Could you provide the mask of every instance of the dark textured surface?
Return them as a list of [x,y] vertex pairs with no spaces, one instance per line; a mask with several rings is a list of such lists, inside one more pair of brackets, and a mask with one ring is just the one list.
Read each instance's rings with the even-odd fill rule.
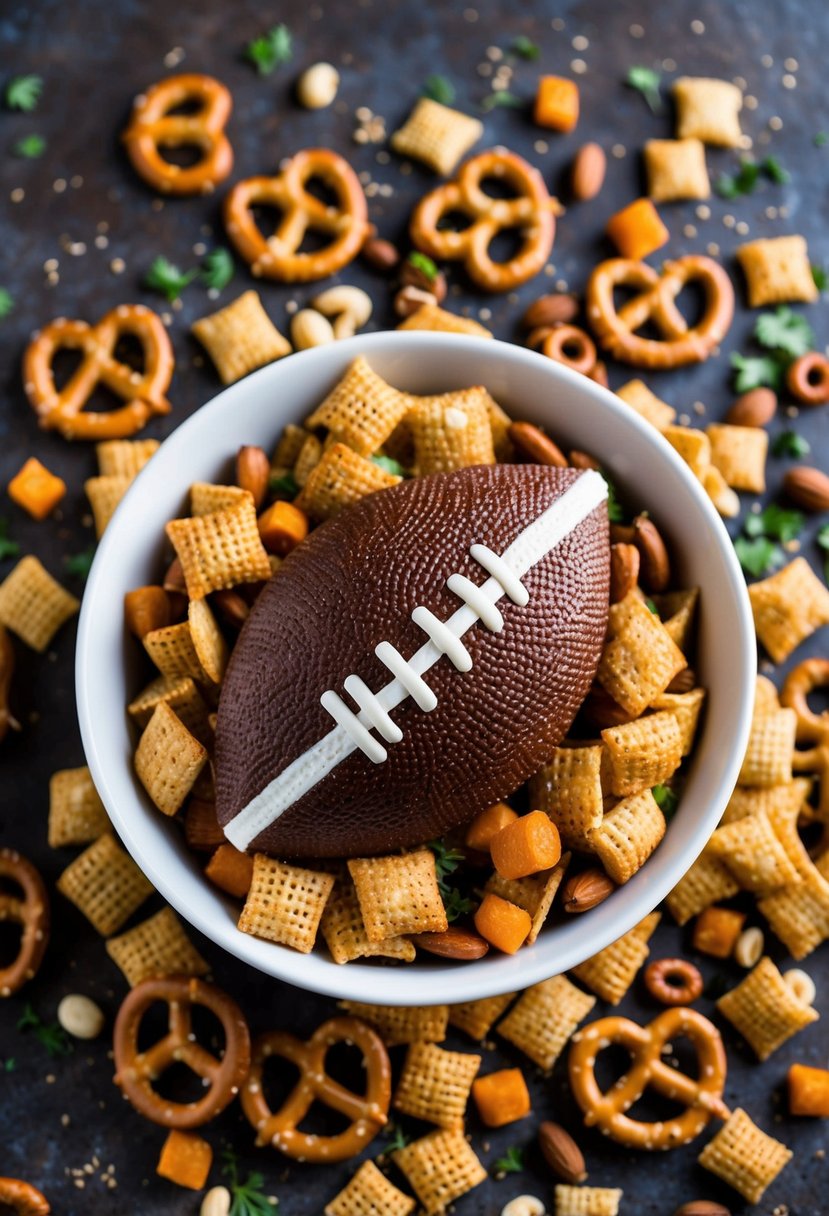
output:
[[[39,432],[20,385],[19,358],[29,331],[60,313],[92,320],[127,299],[160,305],[139,287],[141,276],[158,252],[188,267],[199,261],[193,244],[218,242],[219,198],[170,201],[161,210],[129,168],[117,142],[134,94],[165,73],[164,56],[182,46],[182,70],[212,71],[232,88],[235,106],[229,129],[239,176],[270,170],[281,158],[308,144],[330,144],[394,193],[370,198],[371,217],[386,237],[402,238],[412,204],[435,180],[419,167],[402,176],[396,158],[378,164],[378,148],[351,143],[355,108],[364,105],[386,117],[389,132],[402,120],[429,72],[444,72],[457,84],[459,106],[474,112],[490,85],[477,71],[488,46],[506,47],[517,33],[531,34],[543,47],[540,63],[516,62],[512,91],[529,98],[538,70],[569,73],[572,60],[582,60],[582,118],[567,138],[539,131],[515,109],[497,109],[486,117],[486,143],[505,142],[539,165],[552,189],[562,189],[574,149],[589,138],[627,152],[610,158],[606,190],[596,201],[570,209],[557,225],[554,275],[527,284],[519,298],[476,299],[461,288],[449,305],[491,309],[487,321],[500,337],[518,338],[520,311],[544,288],[561,280],[581,290],[590,267],[609,250],[600,233],[607,215],[641,191],[640,145],[647,137],[671,135],[670,111],[653,116],[639,95],[620,85],[628,66],[665,64],[665,72],[744,78],[758,105],[742,115],[760,156],[772,150],[793,174],[788,186],[765,184],[747,200],[710,200],[711,219],[698,220],[693,203],[661,208],[671,231],[670,256],[718,245],[738,289],[738,313],[719,360],[652,379],[657,391],[696,421],[694,402],[704,402],[707,418],[720,419],[731,401],[727,354],[748,348],[754,317],[747,309],[732,252],[744,237],[722,221],[729,215],[749,225],[751,236],[804,232],[814,262],[829,262],[829,149],[812,145],[816,132],[829,129],[825,55],[829,10],[817,0],[666,1],[479,4],[466,17],[463,4],[379,3],[189,4],[116,0],[109,4],[5,1],[0,12],[4,75],[33,71],[45,77],[44,98],[35,116],[1,114],[3,187],[0,203],[0,280],[15,296],[17,309],[2,325],[3,408],[0,412],[0,470],[3,485],[32,452],[70,482],[59,520],[36,524],[10,505],[2,508],[25,552],[36,552],[57,575],[64,559],[93,543],[81,483],[96,470],[93,452]],[[185,1216],[198,1211],[198,1197],[156,1178],[153,1170],[165,1134],[126,1108],[112,1085],[106,1037],[56,1061],[14,1028],[27,1000],[48,1020],[66,991],[88,992],[112,1018],[126,988],[95,933],[76,910],[55,894],[53,943],[38,979],[21,996],[0,1004],[0,1057],[17,1061],[14,1072],[0,1072],[0,1171],[28,1177],[45,1188],[60,1216],[133,1212]],[[75,719],[70,625],[44,658],[17,647],[16,707],[27,729],[2,745],[1,839],[25,849],[52,883],[75,852],[51,853],[46,844],[47,775],[83,761]],[[723,1026],[730,1063],[726,1097],[795,1149],[795,1159],[755,1211],[765,1216],[784,1203],[794,1216],[821,1216],[827,1209],[826,1125],[784,1117],[783,1079],[791,1060],[826,1065],[829,988],[826,946],[804,964],[816,979],[823,1021],[805,1030],[759,1068],[733,1031]],[[581,1131],[592,1183],[624,1187],[623,1214],[669,1216],[680,1202],[706,1195],[743,1212],[739,1199],[694,1164],[704,1140],[674,1154],[642,1157]],[[246,1168],[260,1168],[288,1216],[317,1214],[350,1174],[350,1166],[313,1170],[252,1149],[252,1134],[234,1107],[205,1132],[215,1147],[232,1140]],[[219,982],[235,991],[256,1030],[278,1027],[306,1033],[333,1010],[332,1003],[249,973],[195,935]],[[191,286],[171,328],[178,361],[171,392],[175,412],[147,432],[161,437],[218,390],[218,380],[187,335],[188,322],[212,308],[201,287]],[[539,1079],[527,1065],[536,1116],[491,1135],[471,1116],[474,1144],[489,1166],[508,1146],[534,1144],[535,1117],[555,1117],[578,1131],[561,1061],[551,1082]],[[551,1201],[551,1183],[531,1146],[526,1174],[489,1184],[458,1205],[459,1216],[495,1216],[509,1197],[530,1190]],[[301,66],[329,57],[342,70],[341,106],[317,113],[302,112],[292,102],[291,87]],[[296,60],[265,80],[238,58],[241,45],[280,18],[296,33]],[[829,414],[825,408],[774,420],[772,435],[796,424],[826,466]],[[357,264],[340,277],[365,286],[375,299],[375,326],[391,324],[390,298],[382,280]],[[308,299],[314,291],[263,284],[262,297],[276,324],[286,327],[285,302]],[[18,138],[38,131],[48,138],[50,151],[38,162],[13,161],[7,152]],[[94,1160],[114,1165],[119,1188],[109,1191],[94,1174],[80,1190],[67,1172]],[[653,940],[653,957],[688,950],[690,935],[666,923]],[[621,1009],[642,1021],[658,1012],[638,981]],[[699,959],[707,979],[738,980],[737,967]],[[510,1048],[486,1053],[484,1069],[527,1062]],[[826,300],[807,310],[822,343],[826,340]],[[735,154],[708,149],[713,171],[734,168]],[[769,462],[769,495],[777,495],[786,463]],[[814,520],[803,534],[803,553],[817,562]],[[43,264],[59,259],[59,281],[49,285]],[[251,282],[241,269],[224,299]],[[613,386],[629,378],[629,368],[610,367]],[[797,659],[826,646],[819,640],[800,648]],[[121,276],[108,269],[114,257],[127,263]],[[449,1045],[468,1050],[471,1044],[453,1034]],[[22,203],[9,201],[14,187],[26,191]],[[783,87],[790,70],[798,87]]]

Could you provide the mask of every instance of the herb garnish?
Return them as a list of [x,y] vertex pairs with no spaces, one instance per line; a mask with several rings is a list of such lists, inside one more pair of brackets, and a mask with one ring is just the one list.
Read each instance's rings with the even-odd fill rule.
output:
[[283,474],[272,476],[269,481],[269,488],[272,493],[285,495],[292,498],[296,496],[299,492],[300,488],[292,472],[289,471]]
[[371,457],[371,461],[378,466],[391,474],[404,478],[407,476],[406,471],[399,462],[388,456],[381,454],[376,454]]
[[743,393],[758,387],[770,387],[776,390],[780,387],[784,368],[781,362],[769,355],[755,356],[745,356],[733,351],[730,357],[730,362],[736,373],[734,383],[737,393]]
[[658,71],[642,66],[633,66],[629,70],[625,79],[625,84],[641,93],[652,112],[659,113],[662,108],[662,101],[660,91],[661,75]]
[[7,558],[18,556],[20,549],[19,543],[10,538],[8,534],[10,525],[8,520],[4,517],[0,517],[0,560]]
[[229,284],[235,274],[235,264],[231,254],[225,247],[217,247],[209,252],[203,259],[200,270],[200,276],[205,285],[210,289],[221,291]]
[[785,305],[781,305],[773,312],[762,313],[757,319],[754,330],[754,336],[759,344],[765,348],[784,353],[792,358],[796,358],[806,353],[814,347],[815,339],[812,329],[806,318]]
[[386,1126],[384,1131],[387,1141],[385,1152],[392,1152],[397,1151],[407,1146],[411,1141],[411,1137],[400,1127],[397,1124],[389,1122]]
[[72,1053],[74,1048],[66,1032],[58,1022],[44,1023],[31,1004],[27,1002],[23,1013],[17,1023],[17,1030],[24,1031],[31,1030],[40,1043],[45,1047],[49,1055],[53,1057],[65,1057]]
[[453,874],[464,859],[464,852],[447,845],[442,839],[436,839],[427,844],[435,856],[436,875],[439,889],[446,911],[447,919],[450,923],[471,911],[474,905],[472,901],[463,896],[459,889],[449,884],[446,880]]
[[823,266],[816,264],[811,264],[811,270],[812,278],[819,292],[823,293],[829,290],[829,273]]
[[419,251],[415,251],[410,252],[406,260],[408,264],[421,273],[428,279],[430,283],[434,282],[439,273],[437,265],[431,258]]
[[599,470],[602,477],[606,483],[608,488],[607,510],[609,522],[614,523],[620,523],[624,522],[625,516],[624,510],[619,500],[617,491],[614,483],[604,471]]
[[772,454],[778,457],[787,457],[798,458],[809,454],[811,449],[807,439],[793,431],[785,431],[776,438],[772,445]]
[[504,90],[497,90],[488,95],[483,101],[481,105],[482,111],[489,112],[496,108],[523,108],[525,104],[524,100],[511,92]]
[[665,818],[669,819],[675,812],[679,803],[679,798],[676,792],[670,787],[664,784],[658,784],[652,788],[652,794],[655,801],[662,811]]
[[824,577],[829,583],[829,524],[823,524],[817,532],[815,539],[817,545],[827,556],[824,561]]
[[783,168],[775,157],[768,156],[761,163],[745,157],[741,159],[739,170],[735,174],[722,173],[715,184],[715,190],[721,197],[729,199],[752,193],[762,176],[777,184],[786,184],[790,179],[790,174]]
[[239,1178],[238,1162],[235,1152],[227,1147],[222,1153],[222,1165],[221,1172],[228,1180],[231,1197],[230,1216],[272,1216],[279,1205],[265,1195],[263,1189],[265,1183],[264,1176],[258,1172],[249,1172],[245,1183],[241,1182]]
[[781,507],[776,504],[771,504],[761,512],[750,515],[746,518],[743,528],[746,535],[750,537],[766,536],[785,544],[798,538],[805,522],[805,516],[799,511]]
[[43,87],[42,78],[36,75],[27,74],[11,78],[7,84],[4,93],[4,100],[8,109],[30,113],[35,110],[41,95]]
[[0,318],[5,318],[14,310],[14,301],[12,295],[6,288],[0,287]]
[[18,140],[13,146],[13,153],[18,157],[25,159],[36,159],[43,155],[46,148],[46,140],[41,136],[37,134],[32,134]]
[[197,275],[198,271],[194,269],[185,273],[163,256],[159,255],[152,262],[144,280],[144,286],[161,294],[171,303],[177,300],[182,292]]
[[7,1057],[2,1064],[2,1070],[6,1072],[11,1072],[15,1070],[16,1066],[16,1061],[14,1057]]
[[68,555],[64,557],[64,568],[68,574],[84,580],[88,577],[95,554],[95,547],[91,546],[82,552],[74,555]]
[[524,1162],[524,1156],[525,1150],[511,1145],[506,1151],[504,1155],[496,1160],[493,1167],[497,1174],[509,1174],[522,1172],[525,1167]]
[[759,578],[770,570],[776,568],[781,565],[784,559],[781,548],[766,537],[759,537],[750,540],[742,536],[738,536],[734,542],[734,548],[743,570],[746,574]]
[[436,73],[428,76],[425,80],[421,91],[423,96],[444,105],[451,105],[456,95],[455,88],[449,79],[442,75]]
[[513,40],[510,47],[510,53],[528,61],[535,61],[540,57],[541,49],[538,44],[526,35],[518,35]]
[[278,67],[290,61],[293,53],[293,43],[292,36],[286,25],[280,24],[271,28],[264,34],[250,41],[245,48],[245,58],[256,67],[257,72],[261,75],[268,75]]
[[829,132],[823,131],[817,132],[813,138],[813,145],[816,147],[822,147],[829,143]]

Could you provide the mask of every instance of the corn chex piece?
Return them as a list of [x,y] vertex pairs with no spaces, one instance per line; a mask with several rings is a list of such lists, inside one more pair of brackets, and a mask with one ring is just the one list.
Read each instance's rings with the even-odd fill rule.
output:
[[620,797],[640,793],[668,780],[681,764],[683,737],[676,715],[665,710],[650,714],[626,724],[607,728],[601,731],[611,792]]
[[661,621],[674,642],[685,654],[688,650],[692,639],[697,607],[699,600],[699,588],[692,588],[667,593],[653,597]]
[[680,733],[682,757],[688,755],[692,749],[701,710],[705,697],[705,689],[695,688],[686,693],[664,693],[656,698],[652,706],[654,710],[668,712],[675,717]]
[[486,893],[491,893],[521,908],[531,916],[532,924],[524,944],[530,945],[536,940],[543,926],[571,859],[571,853],[564,853],[555,867],[518,879],[505,879],[495,871],[489,878],[484,889]]
[[680,139],[695,138],[709,144],[725,147],[739,147],[742,138],[739,117],[743,99],[741,89],[731,82],[710,78],[680,77],[674,82],[672,90],[677,110],[677,135]]
[[119,929],[152,892],[153,888],[143,873],[109,833],[105,833],[73,861],[63,872],[57,881],[57,889],[82,912],[102,936],[107,937]]
[[96,453],[100,476],[123,476],[133,480],[160,447],[159,441],[151,439],[141,440],[109,440],[96,444]]
[[479,120],[428,98],[420,98],[403,127],[393,133],[390,143],[393,149],[401,155],[423,162],[437,173],[446,176],[450,175],[461,160],[483,134],[483,125]]
[[495,1022],[507,1008],[517,994],[513,993],[461,1003],[449,1007],[449,1023],[465,1033],[471,1038],[480,1042],[484,1040]]
[[272,470],[291,468],[294,464],[305,441],[309,437],[309,432],[296,424],[290,423],[285,426],[280,436],[272,455],[271,462]]
[[393,1101],[395,1108],[413,1117],[447,1128],[462,1128],[472,1083],[481,1065],[481,1056],[446,1050],[432,1043],[416,1043],[409,1046],[404,1066]]
[[735,491],[729,486],[720,469],[712,464],[705,469],[701,479],[703,487],[715,508],[723,518],[734,518],[739,514],[741,505],[739,497]]
[[387,1046],[425,1042],[443,1042],[446,1037],[449,1013],[449,1005],[417,1007],[384,1006],[346,1000],[339,1003],[340,1007],[350,1014],[372,1024],[377,1029]]
[[489,395],[484,388],[473,387],[437,396],[418,398],[407,417],[414,445],[414,467],[418,476],[455,470],[475,465],[496,463],[487,399]]
[[30,555],[22,557],[0,585],[0,622],[19,637],[23,642],[38,652],[44,652],[61,626],[79,610],[79,601],[62,587],[45,569],[36,557]]
[[699,1164],[720,1178],[737,1191],[750,1203],[755,1204],[759,1202],[769,1185],[776,1179],[793,1155],[787,1147],[758,1128],[742,1108],[737,1108],[714,1137],[704,1148],[698,1159]]
[[615,942],[573,969],[572,974],[600,997],[613,1005],[617,1005],[623,999],[649,954],[648,942],[662,917],[655,911],[647,916],[629,932]]
[[198,663],[208,680],[215,684],[220,683],[224,676],[229,656],[229,648],[210,608],[205,599],[188,601],[188,622],[192,641]]
[[90,504],[94,521],[96,537],[100,539],[134,478],[122,475],[106,475],[87,479],[84,484],[84,489]]
[[816,630],[829,622],[829,590],[813,572],[805,558],[799,557],[777,573],[750,586],[748,590],[756,631],[759,639],[775,663],[783,663],[797,647]]
[[473,319],[449,312],[436,304],[423,304],[420,308],[406,318],[396,327],[400,330],[417,330],[435,332],[461,333],[486,338],[493,338],[492,332]]
[[711,852],[722,859],[742,888],[763,897],[784,886],[799,883],[801,878],[774,831],[767,812],[759,811],[717,829],[709,842]]
[[666,822],[662,811],[655,800],[652,791],[648,788],[625,798],[606,814],[600,827],[591,833],[589,845],[598,856],[610,878],[619,885],[627,882],[642,866],[661,842],[666,830]]
[[191,677],[187,675],[159,675],[128,704],[128,712],[133,721],[142,729],[148,724],[157,705],[163,702],[168,705],[187,728],[203,744],[209,736],[208,715],[207,707]]
[[812,784],[810,779],[801,777],[787,783],[765,788],[754,788],[736,787],[722,816],[721,824],[725,825],[755,814],[764,814],[776,823],[780,815],[797,814],[803,806],[810,792]]
[[164,815],[173,816],[180,809],[208,758],[207,750],[187,729],[167,703],[159,702],[139,741],[134,760],[135,771],[154,804]]
[[190,512],[192,516],[199,516],[206,515],[232,507],[247,499],[253,499],[249,492],[237,486],[202,482],[196,482],[190,486]]
[[324,1216],[408,1216],[416,1206],[415,1200],[401,1191],[386,1178],[373,1162],[366,1160],[359,1168],[346,1186],[324,1207]]
[[270,563],[259,534],[256,514],[252,497],[247,496],[232,507],[194,518],[172,520],[166,526],[166,532],[180,560],[188,594],[191,599],[200,599],[214,591],[233,587],[239,584],[267,580],[271,573]]
[[770,958],[764,956],[743,981],[723,995],[716,1003],[719,1010],[749,1043],[760,1061],[764,1061],[794,1034],[820,1017],[813,1007],[798,999]]
[[585,746],[560,746],[554,749],[550,759],[530,780],[530,800],[533,807],[543,810],[557,827],[564,845],[583,848],[591,830],[600,826],[603,816],[603,796],[601,780],[602,750],[600,745]]
[[306,425],[311,431],[323,426],[338,441],[345,444],[360,455],[369,456],[382,446],[411,407],[412,397],[392,387],[371,368],[363,356],[358,356],[350,366],[345,376],[306,420]]
[[545,1072],[551,1070],[566,1044],[580,1023],[594,1007],[595,999],[575,986],[562,974],[528,988],[497,1027],[497,1033],[510,1042],[531,1059]]
[[681,927],[706,908],[737,894],[740,888],[727,866],[707,848],[697,859],[679,882],[668,895],[666,901],[671,914]]
[[695,138],[675,139],[649,139],[644,146],[644,154],[648,185],[648,195],[655,202],[662,202],[692,199],[708,199],[711,192],[703,142]]
[[801,878],[801,882],[789,888],[783,888],[758,902],[758,909],[768,921],[773,931],[797,961],[804,958],[829,937],[829,881],[816,867],[806,851],[797,829],[799,808],[793,800],[789,805],[770,808],[768,813],[776,833]]
[[567,1184],[557,1184],[555,1188],[555,1216],[618,1216],[620,1203],[624,1192],[618,1188],[607,1188],[592,1186],[575,1186]]
[[254,856],[253,878],[238,924],[239,931],[291,947],[303,953],[310,953],[314,947],[321,918],[335,881],[334,875],[314,871],[279,861],[259,853]]
[[610,605],[608,627],[610,638],[603,651],[597,673],[597,679],[610,696],[632,716],[637,716],[663,692],[676,674],[687,666],[687,661],[656,615],[651,612],[633,591],[621,602]]
[[371,942],[367,936],[356,891],[349,874],[345,872],[337,877],[331,896],[325,907],[320,925],[320,930],[334,961],[341,964],[363,957],[385,957],[413,961],[416,953],[413,943],[403,936],[390,937],[378,942]]
[[401,934],[443,931],[449,926],[438,886],[434,853],[429,848],[405,854],[386,857],[352,859],[348,861],[348,868],[355,886],[366,931],[369,941],[378,942]]
[[166,906],[159,912],[117,937],[110,938],[106,943],[106,951],[123,973],[132,988],[151,976],[176,974],[202,977],[209,971],[208,965],[191,943],[172,909]]
[[295,502],[296,506],[314,520],[323,521],[332,517],[345,507],[353,504],[365,496],[398,484],[401,478],[383,468],[378,464],[358,454],[344,444],[337,442],[327,449],[309,474]]
[[94,786],[89,768],[83,767],[57,771],[49,779],[49,794],[48,841],[50,847],[57,848],[67,845],[85,844],[98,838],[110,828],[106,810]]
[[812,302],[818,299],[819,293],[812,275],[806,239],[801,235],[791,235],[768,239],[759,239],[739,246],[735,253],[746,277],[749,306],[753,308],[769,304],[803,301]]
[[444,1129],[429,1134],[394,1152],[392,1158],[397,1167],[403,1172],[416,1194],[427,1216],[443,1212],[449,1205],[484,1181],[488,1175],[460,1129]]
[[720,470],[728,486],[740,490],[762,493],[766,489],[765,470],[768,448],[768,433],[760,427],[737,426],[725,424],[711,424],[705,429],[711,444],[711,459],[714,466]]
[[233,383],[252,371],[282,357],[291,352],[291,345],[272,323],[266,312],[256,291],[250,290],[241,295],[228,306],[194,322],[190,331],[206,349],[225,385]]
[[637,378],[627,382],[616,390],[616,394],[642,417],[657,429],[663,431],[675,421],[676,411],[669,405],[656,396],[641,379]]
[[711,445],[707,434],[694,428],[677,425],[671,425],[663,429],[663,435],[681,458],[689,467],[696,477],[702,479],[711,462]]
[[142,642],[149,656],[164,678],[171,681],[187,678],[203,683],[208,683],[206,674],[202,668],[196,652],[189,620],[150,631],[143,637]]
[[752,787],[768,787],[791,782],[797,720],[794,709],[781,708],[753,718],[747,748],[738,779],[739,784]]
[[773,682],[766,676],[758,674],[755,682],[754,715],[758,717],[763,714],[780,708],[780,702],[777,689]]

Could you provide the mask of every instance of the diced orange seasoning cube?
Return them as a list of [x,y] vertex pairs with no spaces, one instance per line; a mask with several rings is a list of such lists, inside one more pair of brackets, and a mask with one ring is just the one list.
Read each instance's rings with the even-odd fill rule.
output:
[[195,1190],[200,1190],[205,1186],[212,1163],[213,1153],[211,1145],[201,1137],[193,1133],[171,1130],[163,1146],[156,1171],[158,1175],[184,1187]]
[[258,518],[258,529],[264,546],[268,552],[281,556],[285,556],[306,538],[309,530],[308,518],[303,511],[287,501],[277,501]]
[[42,520],[51,513],[66,494],[66,485],[61,478],[53,474],[36,458],[29,458],[8,485],[8,493],[10,498],[37,520]]
[[531,1098],[523,1074],[519,1068],[511,1068],[498,1071],[476,1079],[472,1086],[472,1095],[483,1123],[489,1127],[496,1128],[511,1123],[528,1115],[531,1111]]
[[534,110],[534,120],[538,125],[564,132],[571,132],[577,124],[579,114],[579,89],[575,81],[553,75],[539,77]]
[[726,958],[730,956],[743,927],[746,917],[743,913],[730,909],[713,906],[704,910],[698,917],[695,923],[692,941],[694,949],[717,958]]
[[517,813],[505,803],[498,802],[482,811],[473,819],[468,828],[465,838],[465,843],[468,848],[483,852],[488,851],[493,837],[509,824],[515,821],[518,817]]
[[606,228],[607,235],[612,239],[623,257],[640,260],[662,247],[669,239],[669,232],[652,201],[647,198],[639,198],[609,218]]
[[246,897],[251,885],[253,874],[253,859],[229,843],[223,843],[216,850],[211,857],[205,869],[205,874],[214,884],[227,893],[241,899]]
[[558,829],[543,811],[536,810],[509,823],[491,840],[490,850],[493,863],[500,877],[511,880],[522,878],[550,868],[558,862],[561,856],[561,843]]
[[793,1064],[789,1070],[787,1080],[790,1113],[794,1116],[821,1117],[829,1117],[829,1070],[812,1067],[800,1064]]
[[532,919],[525,910],[510,902],[492,893],[487,893],[475,914],[474,921],[478,933],[503,953],[513,954],[522,946],[528,935],[532,926]]

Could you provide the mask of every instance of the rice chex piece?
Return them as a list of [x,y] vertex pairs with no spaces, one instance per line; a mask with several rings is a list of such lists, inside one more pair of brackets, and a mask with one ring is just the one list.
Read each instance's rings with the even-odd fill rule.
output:
[[293,479],[299,487],[304,487],[313,471],[321,460],[323,453],[323,444],[316,435],[308,434],[305,439],[297,455],[292,469]]
[[768,814],[777,835],[801,878],[801,882],[790,887],[785,887],[758,902],[758,909],[768,921],[773,931],[797,961],[804,958],[829,937],[829,881],[815,865],[805,849],[797,828],[799,809],[794,799],[786,806],[770,807]]
[[608,1188],[592,1186],[575,1186],[567,1184],[557,1184],[555,1188],[555,1216],[618,1216],[620,1203],[624,1192],[618,1188]]
[[572,970],[572,974],[600,997],[613,1005],[618,1005],[628,991],[649,953],[648,942],[661,918],[660,913],[654,912],[647,916],[628,933]]
[[798,813],[803,806],[811,790],[812,782],[809,778],[799,777],[790,782],[766,788],[756,788],[736,787],[722,816],[721,824],[726,825],[754,814],[761,813],[777,820],[777,815],[790,813]]
[[805,558],[799,557],[777,573],[748,587],[748,592],[758,638],[775,663],[783,663],[797,647],[820,627],[829,623],[829,590],[814,573]]
[[432,1043],[416,1043],[409,1046],[393,1103],[395,1108],[413,1117],[447,1128],[462,1128],[472,1083],[480,1067],[482,1056],[446,1050]]
[[258,852],[254,857],[253,878],[238,924],[239,931],[291,947],[303,953],[309,953],[314,947],[321,918],[335,881],[334,875],[310,870],[296,865],[281,862]]
[[666,711],[649,714],[628,723],[607,728],[600,732],[605,746],[605,756],[612,795],[621,797],[647,790],[668,780],[680,765],[682,756],[682,736],[676,716]]
[[543,810],[557,827],[564,845],[583,848],[591,830],[600,826],[603,816],[603,795],[601,779],[602,745],[574,746],[562,745],[554,749],[549,760],[530,780],[530,800],[533,807]]
[[292,467],[309,433],[305,428],[289,422],[283,430],[273,452],[271,460],[272,471]]
[[198,662],[207,679],[214,684],[219,684],[224,676],[229,657],[229,649],[226,641],[206,600],[189,600],[188,607],[188,622],[193,645]]
[[120,936],[111,938],[106,943],[107,953],[121,970],[132,988],[151,976],[175,975],[203,976],[209,971],[208,965],[191,943],[172,909],[167,907]]
[[372,1161],[363,1162],[349,1182],[324,1208],[324,1216],[408,1216],[416,1206],[415,1200],[401,1191],[388,1180]]
[[356,453],[344,444],[337,442],[327,449],[311,471],[295,502],[296,506],[316,521],[323,521],[332,517],[345,507],[354,504],[363,497],[380,490],[396,485],[401,481],[401,477],[388,471],[373,461]]
[[770,958],[763,957],[741,983],[724,994],[716,1003],[719,1010],[749,1043],[760,1061],[764,1061],[794,1034],[820,1017],[814,1008],[798,998]]
[[449,1006],[449,1023],[479,1042],[484,1040],[495,1022],[518,994],[514,992]]
[[610,878],[617,884],[624,884],[639,870],[663,839],[666,829],[665,816],[653,797],[652,789],[648,788],[625,798],[606,814],[600,827],[591,832],[589,846],[598,856]]
[[819,293],[812,274],[806,239],[801,235],[790,235],[767,239],[758,239],[739,246],[735,254],[745,274],[749,307],[754,308],[770,304],[790,302],[813,302],[818,299]]
[[248,491],[233,485],[225,485],[206,482],[196,482],[190,486],[190,512],[192,516],[201,516],[224,510],[236,505],[248,497],[252,502],[252,496]]
[[698,1158],[698,1163],[739,1192],[750,1204],[758,1203],[769,1186],[792,1158],[793,1154],[786,1146],[758,1128],[742,1108],[737,1108],[714,1137],[704,1148]]
[[667,711],[675,717],[680,732],[682,757],[688,755],[692,749],[701,710],[705,697],[705,689],[695,688],[686,693],[663,693],[653,701],[652,708],[658,711]]
[[571,853],[564,853],[555,867],[518,879],[505,879],[495,871],[488,880],[484,889],[486,893],[492,893],[528,912],[532,920],[531,928],[525,940],[525,945],[531,945],[535,941],[546,919],[571,859]]
[[323,427],[338,441],[345,444],[360,455],[369,456],[378,450],[410,409],[412,401],[411,396],[392,387],[371,368],[363,356],[358,356],[350,366],[345,376],[306,420],[306,426],[311,430]]
[[192,677],[188,675],[159,675],[128,704],[128,712],[132,720],[141,728],[146,727],[157,705],[162,702],[166,703],[194,736],[204,744],[209,736],[208,715],[207,707]]
[[164,815],[171,816],[176,814],[191,791],[199,773],[208,760],[207,750],[187,729],[167,703],[159,702],[139,741],[134,760],[135,771],[154,804]]
[[566,976],[559,975],[528,988],[496,1028],[499,1035],[509,1041],[545,1071],[550,1071],[579,1024],[595,1006],[595,998],[585,993],[570,982]]
[[747,747],[738,779],[739,785],[766,788],[791,782],[797,721],[795,711],[787,708],[781,708],[753,718]]
[[331,895],[325,907],[320,925],[320,930],[334,961],[341,964],[363,957],[384,957],[413,962],[416,952],[413,943],[403,936],[390,937],[378,942],[370,941],[366,932],[355,887],[348,872],[338,875]]
[[89,768],[83,767],[57,771],[49,779],[49,794],[48,841],[50,847],[57,848],[67,845],[85,844],[98,838],[110,828],[107,813],[94,785]]
[[198,517],[173,520],[166,525],[166,532],[180,559],[188,595],[192,599],[200,599],[214,591],[233,587],[239,584],[267,580],[271,573],[270,563],[259,534],[256,513],[251,496],[247,496],[232,507]]
[[140,439],[138,440],[108,440],[96,444],[96,453],[100,475],[105,476],[126,476],[132,481],[160,447],[160,442],[154,439]]
[[781,887],[800,883],[801,877],[777,836],[766,811],[762,810],[718,828],[712,836],[708,846],[711,852],[722,859],[742,888],[762,897],[770,894]]
[[442,1130],[431,1133],[394,1152],[391,1157],[396,1166],[403,1172],[416,1194],[427,1216],[433,1216],[444,1211],[450,1204],[487,1179],[487,1173],[466,1139],[462,1129]]
[[61,626],[79,610],[80,603],[49,574],[36,557],[27,554],[20,560],[0,585],[0,622],[19,637],[23,642],[38,652],[44,652]]
[[489,395],[482,387],[477,386],[432,397],[417,398],[407,418],[414,445],[414,467],[418,476],[455,470],[475,465],[495,464],[495,455],[488,403]]
[[706,199],[710,197],[710,183],[706,164],[704,144],[699,140],[694,138],[679,139],[650,139],[645,142],[644,155],[649,197],[655,202],[662,202],[695,199]]
[[627,382],[616,390],[616,394],[642,417],[657,429],[663,431],[675,421],[676,411],[669,405],[656,396],[641,379],[634,379]]
[[291,345],[270,320],[256,291],[248,290],[226,307],[194,322],[190,331],[206,349],[225,385],[233,383],[252,371],[282,357],[291,352]]
[[663,692],[676,674],[687,666],[687,661],[656,615],[651,612],[633,591],[622,601],[610,606],[608,625],[610,640],[605,646],[597,671],[597,679],[610,696],[632,716],[637,716]]
[[101,538],[117,508],[129,488],[133,478],[129,476],[116,474],[93,477],[84,481],[84,489],[91,507],[95,528],[96,538]]
[[200,683],[208,681],[199,661],[194,644],[189,620],[150,631],[142,638],[142,643],[149,656],[164,678],[171,681],[187,678]]
[[662,623],[674,642],[685,654],[689,650],[699,597],[699,587],[664,593],[653,597]]
[[379,942],[402,934],[445,931],[449,925],[438,886],[434,853],[428,848],[410,853],[385,857],[350,859],[347,864],[356,890],[367,935],[370,941]]
[[438,305],[426,303],[397,325],[398,330],[419,330],[423,331],[461,333],[486,338],[493,338],[492,332],[473,319],[449,312]]
[[423,162],[437,173],[446,176],[451,174],[460,161],[483,134],[483,125],[479,120],[424,96],[419,99],[403,127],[393,133],[390,143],[393,149],[401,155]]
[[152,885],[110,833],[105,833],[73,861],[63,872],[57,881],[56,888],[82,912],[102,936],[107,937],[119,929],[153,891]]
[[677,923],[682,926],[706,908],[739,893],[739,885],[726,865],[707,848],[695,861],[680,881],[666,897],[668,907]]
[[711,444],[711,459],[714,466],[720,470],[728,486],[735,489],[761,493],[766,490],[765,469],[768,450],[768,433],[760,427],[737,426],[726,424],[711,424],[705,429]]
[[414,1007],[384,1006],[346,1000],[339,1003],[340,1007],[350,1014],[372,1024],[378,1031],[388,1047],[423,1042],[443,1042],[446,1037],[449,1014],[449,1005]]
[[695,428],[677,425],[671,425],[662,430],[665,438],[689,467],[696,477],[702,479],[706,471],[711,466],[711,449],[709,437],[703,432]]
[[677,134],[680,139],[695,138],[709,144],[725,147],[739,147],[742,137],[739,120],[739,115],[743,102],[742,90],[731,82],[719,79],[699,77],[680,77],[675,80],[672,89],[677,112]]

